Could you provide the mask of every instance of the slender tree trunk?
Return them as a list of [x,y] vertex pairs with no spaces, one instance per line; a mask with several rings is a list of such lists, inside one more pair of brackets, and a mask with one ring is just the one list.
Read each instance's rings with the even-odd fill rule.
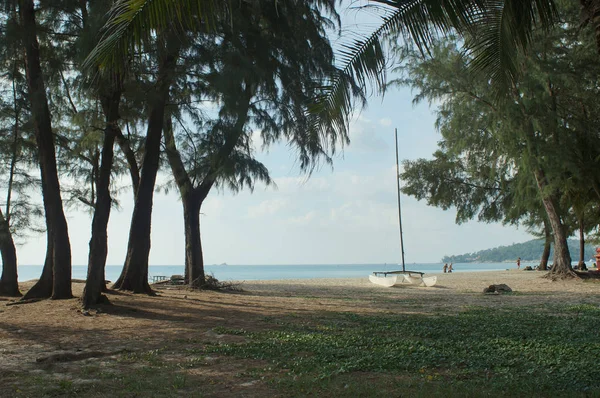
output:
[[548,262],[550,256],[552,237],[551,232],[551,228],[548,222],[544,218],[544,235],[545,233],[544,247],[540,264],[539,266],[539,270],[547,270]]
[[21,295],[18,284],[16,248],[10,231],[10,227],[1,210],[0,211],[0,252],[2,260],[2,274],[0,278],[0,296],[20,297]]
[[538,167],[534,173],[536,181],[542,197],[542,201],[547,213],[549,221],[551,225],[554,237],[554,250],[553,265],[550,273],[552,277],[576,276],[572,268],[570,255],[567,242],[567,237],[564,226],[560,217],[554,198],[550,195],[545,194],[547,184],[545,178],[544,173]]
[[106,126],[104,132],[104,137],[101,162],[96,188],[97,194],[93,219],[88,264],[88,271],[86,283],[83,294],[83,307],[88,308],[107,300],[101,293],[106,290],[105,275],[105,268],[108,251],[108,235],[107,230],[111,207],[110,182],[114,153],[114,143],[119,130],[118,124],[119,118],[119,108],[121,92],[116,90],[111,96],[103,99],[103,106],[106,117]]
[[137,193],[130,229],[127,255],[123,271],[113,287],[122,290],[129,290],[135,293],[142,293],[153,294],[148,282],[148,264],[151,241],[151,223],[154,187],[159,166],[160,146],[166,106],[180,47],[179,38],[168,42],[163,54],[159,57],[159,70],[156,84],[157,90],[151,101],[151,108],[148,125],[140,184]]
[[583,269],[585,266],[585,243],[584,224],[584,220],[582,216],[579,220],[579,232],[580,238],[579,243],[580,249],[580,253],[578,265],[578,269]]
[[550,237],[547,237],[544,243],[544,247],[541,260],[539,267],[539,270],[547,270],[548,268],[548,263],[550,255],[551,249],[551,242],[552,242]]
[[120,130],[119,130],[116,137],[116,141],[126,158],[132,182],[132,186],[134,197],[134,201],[137,196],[137,192],[140,184],[140,172],[135,155],[134,151],[132,149],[128,139],[124,136]]
[[200,209],[201,203],[194,198],[189,196],[182,199],[184,211],[185,244],[186,246],[185,250],[186,256],[185,260],[186,266],[186,273],[190,287],[200,288],[206,281],[205,277],[203,256],[201,240],[200,225]]
[[[52,235],[48,237],[52,242],[52,255],[52,290],[51,298],[56,299],[72,298],[71,281],[71,251],[68,233],[68,228],[63,209],[55,155],[54,140],[49,109],[41,67],[34,6],[33,0],[19,0],[19,10],[21,23],[23,44],[25,48],[26,67],[29,96],[39,154],[42,184],[42,191],[48,230]],[[46,283],[47,279],[41,278],[38,283]],[[49,289],[43,288],[39,291],[46,291]]]
[[[10,228],[11,200],[18,154],[19,122],[19,109],[17,103],[17,93],[15,81],[13,79],[13,100],[15,115],[15,120],[13,132],[14,136],[7,191],[6,206],[6,218],[0,209],[0,252],[3,266],[0,278],[0,296],[20,297],[22,295],[19,290],[18,281],[16,249]],[[16,62],[14,68],[15,72],[17,68]]]
[[52,295],[53,279],[53,264],[54,242],[52,238],[52,232],[49,228],[47,231],[47,248],[45,260],[41,276],[37,283],[24,295],[23,300],[38,298],[47,298]]

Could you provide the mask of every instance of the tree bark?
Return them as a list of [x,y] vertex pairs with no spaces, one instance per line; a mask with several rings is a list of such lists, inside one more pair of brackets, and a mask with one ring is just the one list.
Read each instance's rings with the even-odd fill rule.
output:
[[88,272],[82,300],[84,308],[89,308],[94,305],[105,302],[106,298],[102,296],[102,292],[106,290],[105,273],[105,268],[108,249],[108,235],[107,231],[112,201],[110,193],[110,180],[114,155],[114,143],[119,131],[118,122],[120,118],[119,113],[119,107],[121,94],[120,90],[116,90],[108,96],[102,99],[102,103],[106,119],[102,152],[102,156],[98,179],[96,185],[97,194],[92,225],[92,233],[89,245]]
[[544,235],[545,233],[544,247],[539,267],[539,270],[547,270],[548,266],[548,261],[550,256],[552,237],[551,232],[551,228],[548,222],[544,218]]
[[584,224],[584,220],[582,216],[579,220],[579,229],[580,241],[579,239],[580,252],[578,265],[578,269],[584,269],[585,265],[585,243]]
[[167,40],[165,48],[159,56],[159,67],[156,85],[157,89],[151,103],[140,184],[137,192],[130,229],[127,255],[123,271],[113,287],[122,290],[127,290],[137,293],[153,294],[148,282],[148,264],[151,242],[151,223],[154,187],[159,166],[161,137],[163,128],[165,110],[180,48],[180,38]]
[[206,279],[205,277],[203,256],[201,240],[200,223],[200,209],[201,203],[193,197],[188,196],[182,199],[184,212],[185,244],[185,250],[186,254],[185,261],[187,282],[190,287],[198,288],[205,284]]
[[576,276],[572,268],[570,255],[567,242],[567,235],[558,211],[558,207],[555,200],[551,195],[545,194],[547,185],[543,171],[537,168],[534,173],[537,185],[542,197],[542,201],[552,228],[554,239],[554,248],[553,265],[550,274],[553,278],[557,277]]
[[52,238],[52,232],[49,228],[47,231],[47,248],[45,260],[41,276],[37,283],[23,296],[22,300],[38,299],[43,298],[47,298],[52,295],[53,279],[53,264],[54,242]]
[[0,211],[0,252],[2,260],[2,274],[0,278],[0,296],[19,297],[22,295],[19,290],[18,281],[16,248],[10,231],[10,227],[1,210]]
[[[51,299],[66,299],[72,297],[71,280],[71,251],[68,233],[68,228],[63,209],[55,155],[54,141],[51,120],[40,61],[39,44],[37,38],[37,27],[33,0],[19,0],[19,12],[23,34],[22,39],[25,49],[26,71],[28,87],[28,92],[34,124],[34,129],[38,147],[42,184],[42,191],[48,230],[50,234],[49,238],[53,242],[47,246],[52,248],[52,290]],[[41,278],[38,283],[45,283],[46,278]],[[47,291],[48,289],[42,287],[39,291]]]
[[132,183],[134,201],[137,196],[137,192],[139,188],[140,182],[140,172],[134,152],[131,147],[128,139],[124,136],[120,130],[117,133],[116,140],[121,150],[125,155],[129,170]]

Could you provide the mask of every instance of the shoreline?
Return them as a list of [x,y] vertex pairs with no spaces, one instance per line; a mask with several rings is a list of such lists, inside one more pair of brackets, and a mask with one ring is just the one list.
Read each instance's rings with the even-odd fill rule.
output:
[[368,276],[355,278],[323,278],[301,279],[237,281],[242,289],[252,291],[285,291],[291,294],[313,294],[318,297],[320,290],[334,290],[347,289],[360,291],[373,290],[382,294],[404,292],[412,294],[443,295],[463,293],[482,293],[483,289],[493,284],[506,284],[516,293],[574,294],[578,295],[595,294],[600,294],[600,282],[596,280],[563,280],[553,281],[544,277],[548,271],[535,271],[507,270],[505,271],[467,271],[448,273],[427,273],[426,276],[437,276],[437,284],[432,287],[418,287],[414,285],[404,285],[387,288],[373,284],[368,280]]

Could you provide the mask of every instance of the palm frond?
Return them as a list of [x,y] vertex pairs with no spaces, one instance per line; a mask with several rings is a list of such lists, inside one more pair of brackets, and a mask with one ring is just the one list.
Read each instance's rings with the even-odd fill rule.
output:
[[499,93],[507,88],[516,81],[520,68],[516,61],[518,53],[527,49],[532,39],[534,28],[538,26],[545,28],[550,27],[557,17],[557,11],[554,0],[487,0],[482,11],[474,21],[472,35],[466,43],[468,50],[473,56],[471,66],[474,70],[485,73],[492,83],[492,88]]
[[229,1],[207,0],[116,0],[108,14],[108,20],[103,28],[104,32],[100,41],[87,57],[83,66],[90,67],[94,65],[114,68],[118,70],[131,50],[139,46],[155,32],[168,26],[179,26],[185,29],[198,28],[202,26],[210,27],[214,18],[228,5]]
[[[367,86],[371,83],[378,92],[383,93],[386,86],[386,58],[382,39],[403,35],[414,42],[422,52],[428,51],[438,34],[454,26],[466,29],[485,0],[471,0],[467,1],[455,0],[449,1],[427,0],[373,0],[371,4],[363,7],[381,11],[381,25],[368,35],[355,39],[349,44],[342,44],[338,52],[338,62],[341,66],[328,84],[324,85],[307,112],[313,117],[312,133],[305,135],[304,140],[313,137],[315,143],[321,141],[317,139],[319,135],[330,137],[341,137],[343,142],[348,142],[347,127],[350,117],[357,105],[362,108],[366,105]],[[310,153],[300,153],[301,167],[307,166],[303,161],[311,159]],[[323,148],[313,146],[315,152]]]

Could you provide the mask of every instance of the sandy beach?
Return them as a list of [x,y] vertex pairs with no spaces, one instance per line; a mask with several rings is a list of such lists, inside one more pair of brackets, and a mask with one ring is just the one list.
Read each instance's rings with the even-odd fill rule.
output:
[[[12,371],[35,371],[46,358],[67,353],[100,352],[109,358],[124,350],[133,351],[151,350],[163,346],[165,341],[232,342],[241,337],[233,335],[222,335],[214,331],[223,328],[251,330],[264,330],[268,325],[262,320],[283,318],[291,316],[301,319],[303,315],[331,312],[350,312],[360,314],[372,314],[392,312],[397,314],[408,313],[438,314],[464,311],[475,306],[494,308],[546,305],[600,305],[600,280],[573,280],[553,281],[543,277],[545,272],[508,270],[497,272],[462,272],[431,274],[438,277],[437,286],[427,288],[409,285],[387,288],[371,284],[367,277],[342,279],[316,279],[239,282],[237,292],[193,291],[173,286],[157,286],[158,297],[117,292],[108,295],[112,304],[83,314],[78,299],[56,301],[46,300],[29,304],[9,305],[14,299],[0,298],[0,373]],[[225,364],[205,370],[220,373],[224,388],[232,389],[240,369]],[[485,295],[481,292],[487,285],[505,283],[514,291],[510,294]],[[70,366],[77,366],[78,362],[64,361],[56,372],[67,372]],[[81,296],[83,283],[73,283],[74,296]],[[32,281],[22,285],[23,292],[31,286]]]

